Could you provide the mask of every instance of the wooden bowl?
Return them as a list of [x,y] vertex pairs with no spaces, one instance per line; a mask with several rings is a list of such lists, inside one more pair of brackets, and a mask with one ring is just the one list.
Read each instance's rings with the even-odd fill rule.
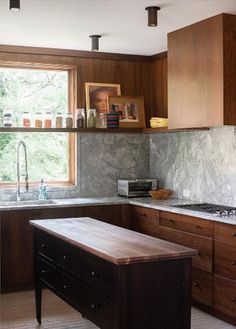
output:
[[159,190],[155,190],[149,191],[149,193],[153,199],[167,199],[173,192],[173,190],[161,189],[157,189]]

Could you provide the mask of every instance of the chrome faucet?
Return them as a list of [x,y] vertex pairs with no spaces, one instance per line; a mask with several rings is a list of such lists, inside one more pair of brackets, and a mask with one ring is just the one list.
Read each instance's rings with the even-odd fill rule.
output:
[[[28,192],[29,188],[28,181],[28,175],[27,162],[27,158],[26,145],[22,140],[20,141],[19,142],[17,148],[17,201],[20,201],[21,199],[20,182],[20,178],[21,176],[25,176],[25,191],[22,193]],[[25,169],[25,173],[24,175],[20,175],[20,162],[19,153],[21,145],[23,147],[24,151]]]

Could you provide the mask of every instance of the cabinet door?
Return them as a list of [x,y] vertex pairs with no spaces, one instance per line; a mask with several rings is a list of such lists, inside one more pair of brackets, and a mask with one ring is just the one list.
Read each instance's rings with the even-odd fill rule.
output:
[[123,221],[122,206],[120,205],[109,205],[105,206],[101,205],[103,206],[91,206],[85,207],[84,212],[84,216],[86,217],[90,217],[96,219],[115,225],[119,226],[123,226]]
[[213,275],[197,269],[193,267],[192,272],[192,299],[193,299],[209,306],[213,305],[212,304],[212,299],[213,279]]
[[160,226],[160,237],[171,242],[174,242],[178,244],[198,250],[198,255],[193,257],[192,262],[193,266],[199,269],[207,272],[212,273],[213,269],[212,259],[213,255],[213,240],[209,238],[199,236],[177,230],[172,229]]
[[37,219],[38,213],[34,210],[19,210],[4,212],[1,215],[1,262],[2,292],[32,288],[33,284],[33,239],[32,228],[28,221],[31,219]]
[[213,298],[213,305],[215,309],[225,314],[231,316],[234,320],[235,325],[236,323],[236,282],[224,278],[216,275],[214,275],[214,279]]
[[131,229],[132,229],[141,233],[157,237],[159,236],[159,211],[143,207],[135,206],[134,205],[131,209],[130,216],[130,223]]
[[61,207],[57,208],[49,208],[39,209],[39,218],[42,219],[51,219],[62,218],[79,217],[83,217],[84,215],[84,208],[82,207]]

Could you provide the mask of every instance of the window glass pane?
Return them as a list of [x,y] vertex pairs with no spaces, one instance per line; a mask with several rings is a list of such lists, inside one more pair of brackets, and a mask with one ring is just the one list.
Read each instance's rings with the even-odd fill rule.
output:
[[[39,112],[44,113],[48,111],[52,111],[53,117],[58,112],[62,112],[64,116],[68,111],[68,71],[51,71],[28,69],[24,69],[0,68],[0,124],[4,108],[11,108],[13,111],[13,118],[14,126],[22,126],[22,115],[24,111],[30,112],[32,123],[34,120],[34,113]],[[16,181],[16,151],[19,140],[23,140],[26,144],[28,160],[28,172],[30,181],[38,181],[43,178],[46,181],[69,181],[69,133],[0,133],[0,183],[10,183]],[[23,150],[21,149],[20,155],[23,156]],[[24,168],[21,168],[21,172],[24,173]]]

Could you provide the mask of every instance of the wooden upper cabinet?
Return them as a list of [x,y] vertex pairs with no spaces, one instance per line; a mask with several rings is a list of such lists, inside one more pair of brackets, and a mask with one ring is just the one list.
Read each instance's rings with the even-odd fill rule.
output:
[[168,34],[168,106],[169,128],[185,128],[226,125],[236,125],[236,41],[236,15],[224,14],[220,14]]

